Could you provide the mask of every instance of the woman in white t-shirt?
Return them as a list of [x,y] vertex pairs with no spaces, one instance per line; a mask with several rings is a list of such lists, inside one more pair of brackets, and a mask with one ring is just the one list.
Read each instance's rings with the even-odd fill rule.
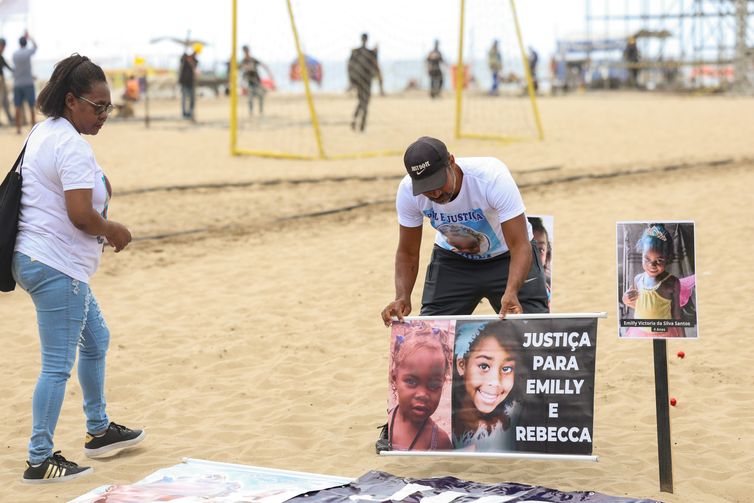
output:
[[109,342],[109,331],[90,288],[90,278],[97,269],[105,242],[119,252],[131,242],[131,234],[124,225],[107,219],[107,209],[111,191],[110,184],[96,160],[91,147],[81,135],[97,135],[113,108],[105,75],[101,68],[85,57],[75,54],[57,63],[49,81],[38,97],[39,108],[48,118],[35,126],[28,138],[22,165],[23,179],[19,228],[12,267],[15,282],[31,295],[37,312],[42,366],[32,400],[32,433],[29,445],[29,456],[23,482],[38,483],[61,481],[90,473],[93,469],[66,460],[58,451],[53,452],[53,436],[64,398],[66,384],[78,352],[78,376],[82,390],[87,432],[83,448],[87,456],[96,457],[139,443],[144,437],[144,431],[130,429],[109,421],[105,409],[104,382],[105,360]]

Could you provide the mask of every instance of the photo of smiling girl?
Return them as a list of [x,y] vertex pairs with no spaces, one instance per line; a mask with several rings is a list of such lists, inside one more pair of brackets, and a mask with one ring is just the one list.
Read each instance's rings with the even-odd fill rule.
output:
[[521,412],[519,387],[524,373],[523,361],[519,356],[520,338],[509,322],[503,320],[480,323],[458,321],[456,329],[456,335],[452,401],[452,435],[454,448],[475,451],[515,451],[515,425]]
[[449,376],[452,357],[451,340],[453,322],[445,320],[425,321],[415,320],[393,326],[389,380],[390,390],[387,431],[390,450],[442,450],[453,449],[447,430],[440,425],[449,425],[449,404],[441,408],[433,421],[433,416],[438,409],[441,399],[449,395]]

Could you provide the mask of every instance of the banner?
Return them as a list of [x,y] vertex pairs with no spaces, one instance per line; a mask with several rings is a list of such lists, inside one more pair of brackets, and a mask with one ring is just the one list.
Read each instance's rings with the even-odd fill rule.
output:
[[353,479],[348,478],[208,461],[195,459],[185,459],[183,463],[159,470],[133,484],[101,486],[73,500],[68,503],[135,502],[160,501],[205,502],[230,502],[281,503],[306,492],[345,484]]
[[619,334],[621,338],[675,338],[679,337],[698,338],[696,291],[694,222],[684,221],[666,221],[662,222],[617,222],[617,250]]
[[387,451],[447,451],[473,453],[538,453],[588,456],[592,454],[594,381],[597,320],[598,314],[585,315],[520,315],[501,320],[496,317],[473,316],[449,317],[414,317],[392,325],[388,376]]
[[486,484],[462,480],[450,476],[419,479],[397,477],[387,473],[376,471],[371,471],[354,481],[346,485],[323,490],[292,499],[292,503],[380,502],[433,503],[464,503],[468,502],[489,503],[546,503],[550,502],[589,503],[662,503],[657,500],[610,496],[592,491],[579,491],[565,492],[538,486],[533,486],[515,483],[506,483]]

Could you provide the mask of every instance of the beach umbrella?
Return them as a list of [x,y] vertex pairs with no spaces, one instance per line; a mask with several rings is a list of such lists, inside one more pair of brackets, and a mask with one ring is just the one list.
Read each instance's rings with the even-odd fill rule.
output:
[[[320,85],[323,77],[322,66],[320,62],[314,58],[308,55],[304,55],[308,74],[310,79]],[[289,77],[291,81],[298,81],[302,79],[301,70],[300,70],[298,58],[296,58],[291,64]]]
[[184,46],[184,48],[195,48],[199,46],[203,47],[210,44],[202,40],[197,39],[193,39],[188,36],[185,38],[181,38],[169,36],[159,37],[151,39],[149,43],[156,43],[164,41],[168,41],[176,43],[180,45]]

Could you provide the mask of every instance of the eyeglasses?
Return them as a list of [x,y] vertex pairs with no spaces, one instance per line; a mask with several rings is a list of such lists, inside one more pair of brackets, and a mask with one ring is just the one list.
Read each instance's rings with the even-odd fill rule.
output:
[[653,266],[664,266],[667,264],[667,260],[663,258],[659,258],[652,260],[645,256],[642,257],[642,262],[645,264]]
[[112,103],[104,104],[100,104],[93,102],[88,99],[81,96],[76,96],[77,98],[82,100],[86,102],[94,107],[94,111],[96,115],[100,115],[104,114],[109,115],[113,111],[115,107]]

